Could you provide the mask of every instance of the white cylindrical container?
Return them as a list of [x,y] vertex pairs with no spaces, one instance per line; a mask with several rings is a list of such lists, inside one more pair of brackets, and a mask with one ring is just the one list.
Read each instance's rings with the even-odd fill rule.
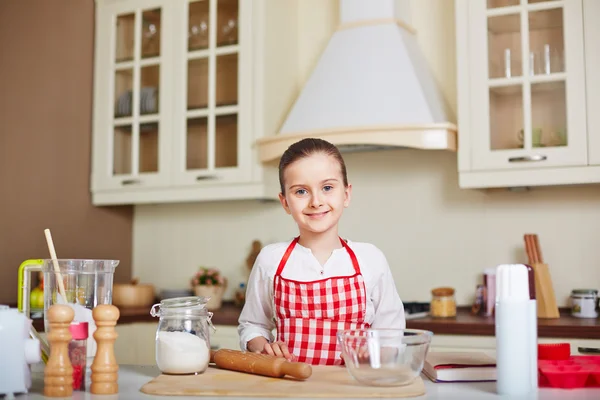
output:
[[538,387],[537,352],[537,306],[535,296],[534,276],[531,267],[521,264],[498,265],[496,272],[496,293],[495,316],[497,384],[497,393],[503,395],[518,396],[525,395],[535,392]]

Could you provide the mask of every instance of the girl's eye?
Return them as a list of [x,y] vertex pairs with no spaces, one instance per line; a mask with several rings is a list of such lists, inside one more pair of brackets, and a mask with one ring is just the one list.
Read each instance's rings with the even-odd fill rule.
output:
[[325,185],[327,186],[324,186],[323,190],[326,191],[331,191],[333,188],[333,186],[329,185]]
[[299,195],[303,195],[307,192],[306,191],[305,189],[298,189],[295,193],[295,194]]

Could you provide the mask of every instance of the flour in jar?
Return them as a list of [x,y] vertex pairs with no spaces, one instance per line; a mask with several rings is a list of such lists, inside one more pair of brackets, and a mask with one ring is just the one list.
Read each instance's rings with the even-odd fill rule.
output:
[[164,373],[171,374],[181,374],[202,373],[207,369],[210,359],[210,354],[208,346],[205,340],[193,334],[186,332],[172,331],[174,332],[160,331],[156,341],[156,359],[158,368]]

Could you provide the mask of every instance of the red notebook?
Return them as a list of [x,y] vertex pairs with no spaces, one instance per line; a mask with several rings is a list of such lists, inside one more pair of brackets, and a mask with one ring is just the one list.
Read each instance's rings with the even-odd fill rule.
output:
[[430,379],[435,382],[456,382],[479,381],[496,381],[496,362],[494,358],[482,352],[429,352],[425,360],[423,372]]

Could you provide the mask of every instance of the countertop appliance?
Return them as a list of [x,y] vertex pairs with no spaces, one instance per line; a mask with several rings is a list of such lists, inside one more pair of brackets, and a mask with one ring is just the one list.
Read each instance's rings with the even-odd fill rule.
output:
[[415,319],[424,318],[429,316],[430,307],[430,303],[426,302],[405,302],[404,304],[405,316],[406,320],[410,320]]
[[5,305],[0,305],[0,395],[13,395],[19,393],[27,393],[31,385],[31,373],[29,364],[37,363],[41,361],[41,355],[40,342],[36,339],[29,338],[29,332],[32,321],[15,308],[10,308]]

